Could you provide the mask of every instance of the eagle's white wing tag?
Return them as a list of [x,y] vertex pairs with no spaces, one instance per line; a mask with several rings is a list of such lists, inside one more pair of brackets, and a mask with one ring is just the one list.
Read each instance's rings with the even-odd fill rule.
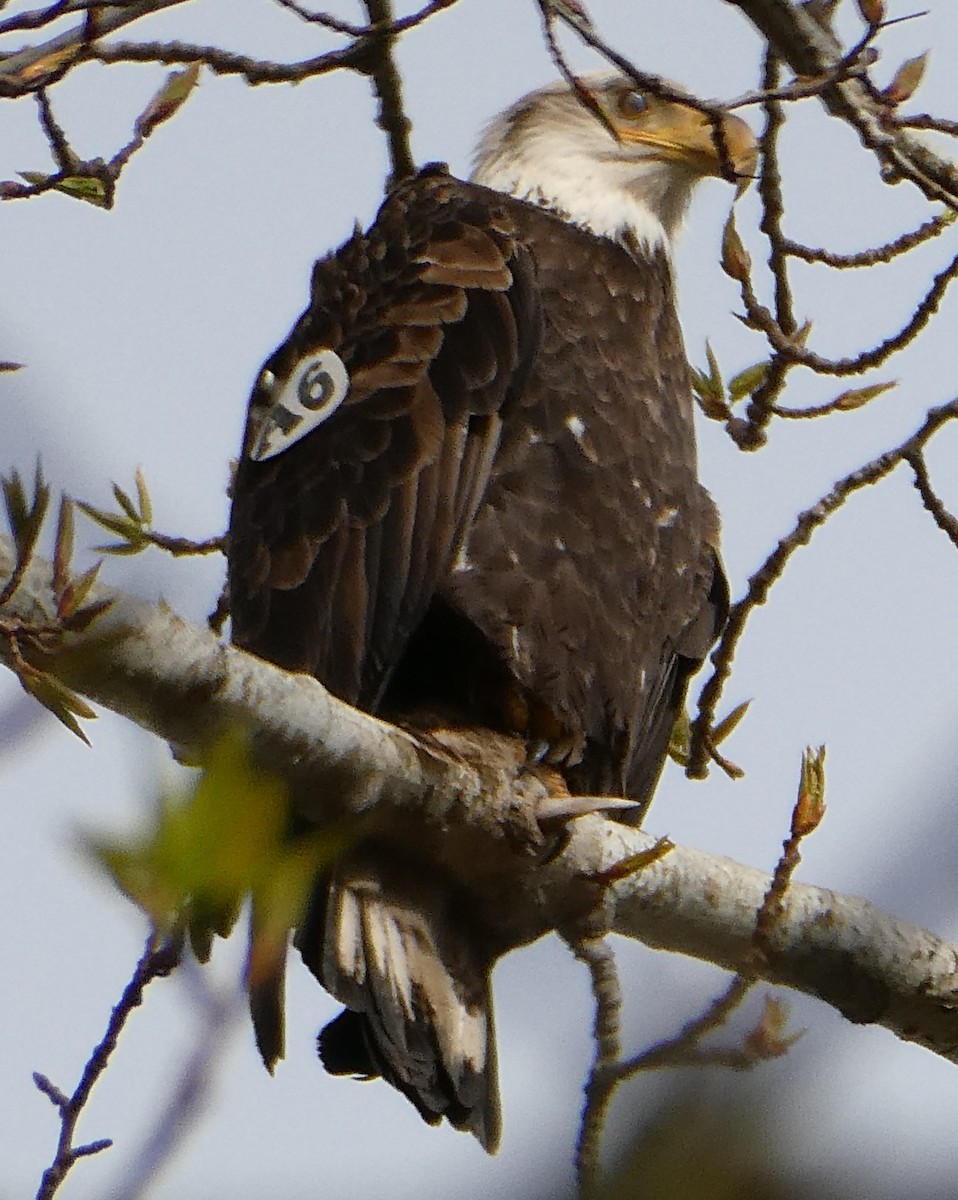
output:
[[345,366],[335,351],[324,349],[302,360],[296,367],[265,416],[249,456],[255,461],[263,461],[282,453],[327,419],[345,401],[349,388],[349,377]]

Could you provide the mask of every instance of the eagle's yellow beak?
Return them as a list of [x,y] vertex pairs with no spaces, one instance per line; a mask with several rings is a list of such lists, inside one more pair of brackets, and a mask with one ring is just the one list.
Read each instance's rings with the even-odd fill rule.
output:
[[757,141],[751,129],[741,118],[726,112],[717,125],[709,116],[685,104],[666,100],[630,89],[623,89],[615,95],[606,112],[621,142],[641,145],[655,152],[656,157],[685,164],[702,175],[732,177],[745,183],[753,176],[757,160]]

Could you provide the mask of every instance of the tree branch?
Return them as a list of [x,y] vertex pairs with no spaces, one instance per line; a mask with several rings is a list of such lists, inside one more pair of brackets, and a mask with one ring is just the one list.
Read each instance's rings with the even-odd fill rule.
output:
[[176,947],[170,943],[162,943],[158,935],[151,931],[142,954],[130,981],[112,1012],[105,1035],[93,1052],[84,1069],[80,1080],[72,1096],[68,1097],[44,1075],[35,1073],[34,1081],[39,1090],[48,1097],[60,1113],[61,1127],[55,1158],[50,1167],[44,1172],[36,1200],[51,1200],[78,1159],[89,1156],[109,1147],[112,1143],[108,1138],[76,1147],[73,1142],[78,1121],[86,1106],[97,1082],[107,1068],[120,1036],[134,1009],[141,1005],[146,987],[156,979],[168,975],[175,965],[178,955]]
[[[86,12],[79,24],[62,34],[43,43],[3,57],[0,61],[0,96],[18,96],[53,82],[83,57],[90,40],[88,22],[93,6],[76,6]],[[96,37],[102,37],[153,13],[185,2],[185,0],[140,0],[124,5],[106,5],[96,8]]]
[[[745,594],[732,605],[726,625],[717,644],[710,654],[713,671],[702,688],[697,705],[698,715],[692,723],[687,773],[692,778],[703,778],[708,767],[710,734],[724,686],[730,676],[736,651],[747,622],[756,608],[766,602],[770,589],[781,577],[791,557],[799,548],[808,544],[816,532],[855,493],[882,480],[905,461],[918,473],[915,463],[927,444],[946,423],[958,419],[958,397],[945,404],[929,409],[920,427],[900,445],[883,453],[839,480],[816,503],[799,514],[792,529],[782,537],[763,563],[749,578]],[[942,530],[952,537],[943,508],[937,509],[919,486],[926,507]]]
[[[608,930],[738,971],[754,945],[755,919],[770,885],[767,873],[686,847],[649,855],[656,841],[640,830],[590,814],[574,821],[563,854],[550,860],[548,843],[536,845],[537,823],[573,810],[573,803],[548,796],[519,758],[477,764],[445,752],[335,700],[312,678],[291,675],[219,641],[168,610],[95,585],[87,599],[95,604],[112,598],[112,606],[83,633],[67,634],[43,653],[43,667],[65,684],[188,750],[197,751],[225,724],[242,721],[264,763],[293,781],[308,781],[313,807],[304,811],[312,820],[330,820],[343,813],[377,813],[377,836],[430,836],[446,867],[479,892],[492,859],[498,863],[497,895],[508,872],[512,905],[531,915],[518,918],[529,931],[559,928],[573,936],[587,914],[586,937]],[[929,932],[883,914],[865,901],[793,883],[764,950],[760,977],[817,996],[856,1022],[877,1023],[958,1063],[958,950]],[[55,625],[51,565],[36,559],[0,615],[7,622]],[[0,539],[0,579],[13,571],[16,557],[8,539]],[[614,869],[639,853],[647,865],[620,879]]]
[[[387,193],[403,179],[415,173],[415,165],[409,141],[411,123],[403,108],[402,83],[393,52],[395,35],[385,31],[374,39],[376,54],[369,73],[379,105],[376,124],[386,134],[389,146],[391,169],[386,184]],[[380,25],[387,30],[395,23],[391,0],[363,0],[371,25]]]
[[[916,185],[929,199],[940,201],[958,210],[958,167],[936,154],[896,120],[892,108],[878,103],[866,83],[857,78],[845,78],[824,88],[821,97],[828,110],[853,126],[862,142],[880,160],[884,177],[890,182],[904,178]],[[828,28],[819,23],[805,5],[795,4],[788,0],[726,0],[740,9],[796,74],[817,77],[827,75],[845,59],[841,45]]]

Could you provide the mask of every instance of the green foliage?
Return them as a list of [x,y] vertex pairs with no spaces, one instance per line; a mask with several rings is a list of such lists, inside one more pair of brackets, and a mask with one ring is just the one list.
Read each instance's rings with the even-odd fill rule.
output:
[[117,484],[111,485],[118,508],[116,512],[109,512],[82,501],[77,502],[82,511],[98,525],[121,540],[95,547],[96,551],[115,555],[137,555],[151,545],[176,556],[202,555],[222,551],[224,543],[223,537],[214,537],[201,542],[160,533],[153,528],[153,511],[152,502],[143,472],[138,468],[135,473],[136,500]]
[[83,201],[100,208],[109,209],[112,204],[112,191],[110,181],[94,173],[87,174],[79,173],[67,176],[57,176],[42,172],[24,170],[18,173],[33,187],[42,186],[61,193],[71,198]]
[[[17,569],[13,578],[19,582],[19,576],[32,556],[49,507],[50,489],[43,476],[39,461],[35,470],[32,497],[28,497],[27,490],[18,471],[14,470],[11,474],[0,479],[7,517],[17,554]],[[3,598],[8,599],[15,589],[11,582],[3,591]]]
[[[168,120],[178,112],[198,82],[201,65],[195,62],[184,70],[172,72],[141,114],[135,120],[132,139],[108,161],[98,157],[83,162],[72,148],[63,129],[56,123],[47,93],[40,91],[42,123],[58,168],[57,172],[20,171],[21,178],[27,181],[28,188],[11,181],[0,184],[0,195],[7,200],[52,190],[103,209],[113,208],[117,182],[124,167],[160,124]],[[35,63],[35,70],[57,69],[61,65],[54,54]],[[68,50],[64,63],[75,57],[75,51]]]
[[[691,721],[687,712],[683,710],[676,718],[670,737],[668,752],[673,761],[685,768],[690,761],[691,739]],[[714,725],[709,734],[709,742],[713,749],[717,749],[735,730],[748,711],[751,701],[744,701],[737,705],[724,717]]]
[[98,715],[81,697],[49,673],[25,669],[21,669],[16,672],[21,684],[25,690],[37,700],[67,728],[89,746],[89,739],[77,719],[92,720]]
[[[76,577],[72,576],[73,528],[72,503],[64,497],[60,506],[54,556],[53,591],[55,614],[51,620],[38,622],[6,618],[0,619],[0,634],[5,644],[7,663],[17,675],[24,689],[42,704],[73,733],[89,744],[77,718],[92,719],[97,715],[84,700],[38,663],[57,650],[64,634],[85,631],[95,619],[111,606],[110,599],[83,604],[94,584],[99,564]],[[18,472],[0,479],[6,513],[16,553],[16,562],[10,578],[0,590],[0,605],[6,604],[20,588],[30,565],[49,508],[50,490],[37,463],[31,498]]]
[[143,473],[138,468],[135,475],[137,497],[135,502],[116,482],[111,486],[118,506],[117,513],[108,512],[83,501],[77,502],[81,510],[98,525],[123,540],[95,547],[98,552],[120,555],[136,555],[154,543],[149,533],[153,518],[152,503]]
[[198,959],[208,959],[214,936],[228,936],[248,895],[253,899],[257,916],[253,958],[273,959],[284,950],[289,930],[297,923],[318,871],[342,849],[342,835],[323,831],[292,838],[287,786],[282,779],[261,769],[253,760],[247,738],[235,728],[222,735],[210,748],[203,761],[201,774],[192,789],[160,797],[150,828],[142,835],[129,841],[88,837],[86,845],[96,861],[160,929],[185,928]]

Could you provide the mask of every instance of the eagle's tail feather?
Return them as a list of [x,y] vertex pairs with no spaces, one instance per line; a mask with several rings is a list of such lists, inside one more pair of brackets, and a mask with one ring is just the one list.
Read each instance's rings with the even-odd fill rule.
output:
[[335,1074],[380,1075],[410,1098],[426,1121],[435,1125],[444,1117],[456,1128],[473,1133],[490,1154],[496,1150],[501,1130],[490,980],[491,960],[476,950],[477,938],[443,885],[427,883],[413,872],[383,871],[382,866],[348,856],[338,863],[333,878],[325,882],[322,927],[308,921],[298,940],[303,956],[325,987],[349,1008],[320,1033],[319,1050],[325,1066]]

